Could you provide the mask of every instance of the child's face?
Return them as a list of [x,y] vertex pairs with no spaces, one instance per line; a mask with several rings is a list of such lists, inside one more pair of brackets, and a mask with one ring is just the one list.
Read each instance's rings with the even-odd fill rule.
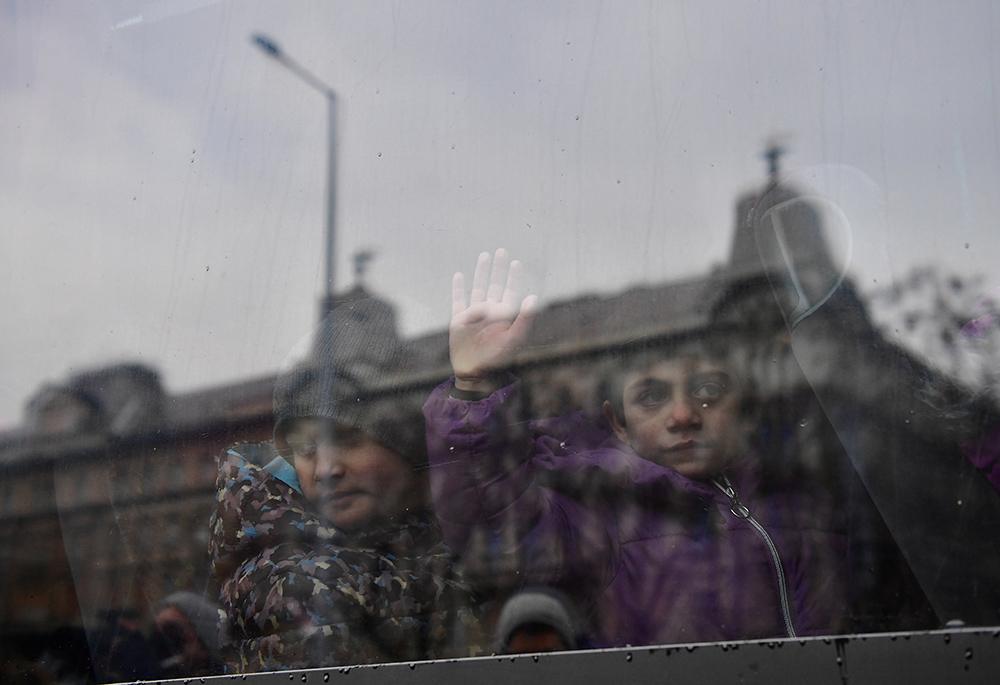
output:
[[643,458],[674,470],[690,478],[704,480],[717,475],[738,456],[743,436],[740,405],[741,399],[735,382],[725,365],[692,357],[681,357],[654,362],[644,369],[627,373],[623,387],[624,426],[610,411],[609,418],[619,439],[628,444]]
[[294,455],[294,464],[303,494],[317,505],[333,524],[344,530],[353,531],[381,522],[400,518],[408,509],[420,506],[425,498],[424,483],[411,469],[410,464],[400,455],[353,427],[326,419],[297,419],[287,433],[286,440]]

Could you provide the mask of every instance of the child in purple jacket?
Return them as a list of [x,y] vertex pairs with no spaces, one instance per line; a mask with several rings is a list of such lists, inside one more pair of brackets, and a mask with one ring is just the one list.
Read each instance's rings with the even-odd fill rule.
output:
[[517,312],[517,261],[508,266],[505,251],[480,256],[468,304],[461,273],[454,278],[450,350],[455,377],[435,390],[425,405],[432,487],[437,515],[449,542],[486,583],[511,589],[528,584],[555,586],[577,601],[598,647],[744,639],[836,632],[847,611],[842,577],[845,540],[825,499],[803,488],[761,490],[757,459],[746,443],[752,414],[723,344],[705,340],[627,354],[612,379],[604,412],[607,426],[579,415],[538,422],[524,420],[519,382],[502,371],[524,340],[533,318],[534,297],[526,298]]

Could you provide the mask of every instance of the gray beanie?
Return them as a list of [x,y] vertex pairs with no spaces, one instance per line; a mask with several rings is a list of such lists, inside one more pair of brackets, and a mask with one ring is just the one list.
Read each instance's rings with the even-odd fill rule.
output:
[[312,352],[307,361],[279,377],[274,389],[275,447],[289,461],[293,458],[285,436],[294,419],[325,418],[354,427],[405,458],[416,471],[427,466],[425,427],[422,411],[423,393],[401,387],[398,382],[400,375],[408,370],[411,356],[396,334],[394,313],[391,306],[358,290],[350,300],[341,302],[319,327]]
[[497,653],[504,653],[511,638],[518,629],[528,625],[539,624],[551,627],[560,637],[569,649],[575,649],[578,645],[578,640],[580,633],[580,623],[571,601],[562,593],[550,587],[535,587],[528,588],[513,595],[504,603],[496,626],[494,649]]

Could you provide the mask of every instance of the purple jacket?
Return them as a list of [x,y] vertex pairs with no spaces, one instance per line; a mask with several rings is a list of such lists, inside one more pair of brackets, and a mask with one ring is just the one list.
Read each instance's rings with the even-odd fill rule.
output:
[[803,489],[761,492],[753,463],[746,463],[725,475],[751,516],[745,517],[718,485],[692,480],[640,457],[605,427],[580,415],[538,422],[524,421],[518,382],[480,401],[464,401],[449,396],[451,380],[435,390],[425,405],[432,488],[437,515],[447,540],[484,583],[511,588],[532,584],[554,585],[575,599],[589,619],[591,635],[597,646],[645,645],[761,638],[836,632],[847,612],[844,576],[846,542],[825,499]]

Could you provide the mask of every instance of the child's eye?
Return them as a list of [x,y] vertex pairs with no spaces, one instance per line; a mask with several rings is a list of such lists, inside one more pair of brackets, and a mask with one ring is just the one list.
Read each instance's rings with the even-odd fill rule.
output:
[[296,458],[307,458],[315,454],[317,449],[317,445],[315,441],[304,439],[291,439],[287,441],[289,446]]
[[726,386],[718,382],[704,382],[694,386],[691,395],[696,399],[706,401],[717,400],[726,394]]
[[636,397],[636,402],[643,406],[653,406],[663,402],[666,398],[666,393],[663,389],[653,388],[644,391]]

